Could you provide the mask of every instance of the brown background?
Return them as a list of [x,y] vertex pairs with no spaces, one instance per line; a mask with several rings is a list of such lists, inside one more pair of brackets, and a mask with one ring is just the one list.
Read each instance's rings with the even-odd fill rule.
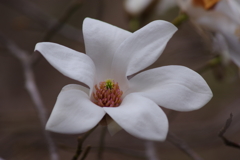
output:
[[[240,130],[239,122],[240,118],[240,80],[238,76],[236,67],[232,65],[228,67],[223,79],[219,80],[214,76],[212,70],[208,70],[202,74],[205,79],[212,89],[214,96],[212,100],[203,108],[196,111],[176,114],[170,123],[170,130],[186,142],[194,150],[206,160],[238,160],[240,156],[240,150],[225,146],[221,140],[217,135],[231,112],[234,116],[232,124],[225,136],[234,141],[240,142],[239,134]],[[25,89],[23,71],[19,60],[10,54],[3,44],[1,45],[0,52],[0,157],[9,160],[48,160],[49,156],[46,143],[43,135],[39,119],[33,103],[28,93]],[[182,24],[179,30],[170,41],[165,51],[158,61],[151,67],[155,67],[172,64],[183,65],[195,70],[201,68],[212,56],[205,47],[203,40],[189,22]],[[32,54],[35,44],[42,40],[47,30],[37,19],[32,19],[30,15],[25,14],[21,11],[17,10],[13,5],[7,5],[4,0],[0,2],[0,32],[15,42],[18,46]],[[67,24],[73,26],[81,31],[82,22],[85,17],[96,18],[109,23],[128,30],[129,18],[123,8],[122,0],[85,0],[82,6],[69,20]],[[42,56],[34,67],[34,71],[37,85],[44,103],[47,108],[48,115],[50,114],[55,102],[57,96],[63,86],[76,82],[64,76],[53,68]],[[145,141],[134,137],[123,131],[112,137],[108,134],[106,136],[106,147],[117,147],[134,154],[132,150],[144,154],[145,146]],[[61,16],[70,4],[70,0],[26,0],[26,2],[32,3],[38,7],[45,13],[57,19]],[[71,159],[74,154],[77,143],[77,135],[65,135],[52,133],[53,138],[58,147],[58,152],[61,159]],[[155,142],[159,159],[166,160],[191,160],[188,156],[169,142]],[[98,127],[84,144],[93,146],[87,160],[96,159],[101,127]],[[84,44],[70,39],[58,34],[56,34],[51,41],[62,44],[79,51],[84,52]],[[139,159],[112,149],[106,148],[104,152],[104,159],[108,160],[133,159]],[[166,16],[160,17],[165,19],[170,20],[177,16],[178,11],[175,9]],[[13,0],[7,1],[16,4],[17,8],[21,7],[25,4],[18,4]],[[149,23],[153,18],[147,20]],[[166,113],[171,112],[165,109]],[[81,36],[79,33],[79,38],[81,41]]]

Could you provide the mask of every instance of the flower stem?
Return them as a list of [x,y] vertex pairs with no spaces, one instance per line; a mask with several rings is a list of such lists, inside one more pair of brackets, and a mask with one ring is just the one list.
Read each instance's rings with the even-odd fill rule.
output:
[[186,142],[179,138],[174,134],[170,132],[169,131],[167,138],[168,141],[181,150],[194,160],[203,160],[195,151],[190,148]]
[[213,60],[208,61],[206,65],[196,71],[200,74],[220,64],[221,64],[222,60],[220,56],[218,56],[212,59]]
[[81,160],[84,160],[87,156],[91,148],[91,146],[87,146],[87,147],[84,152],[82,157]]
[[107,128],[105,125],[102,129],[100,139],[98,153],[98,160],[102,160],[102,154],[104,150],[104,142],[107,129]]
[[95,129],[96,128],[98,127],[96,125],[94,128],[90,130],[82,136],[79,136],[78,139],[78,146],[75,154],[72,159],[73,160],[77,160],[80,155],[81,155],[82,151],[82,145],[85,140]]
[[132,33],[133,32],[139,29],[140,27],[140,21],[138,17],[133,17],[135,18],[130,19],[129,24],[129,29]]
[[177,27],[179,27],[184,21],[188,20],[188,18],[187,14],[182,12],[183,13],[181,13],[172,21],[172,25],[173,24]]

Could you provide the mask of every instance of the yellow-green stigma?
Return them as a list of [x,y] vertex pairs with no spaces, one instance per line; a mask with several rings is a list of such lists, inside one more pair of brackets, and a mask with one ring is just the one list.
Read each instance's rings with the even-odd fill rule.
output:
[[108,78],[105,82],[105,85],[106,89],[113,89],[114,85],[114,84],[113,80],[109,79]]

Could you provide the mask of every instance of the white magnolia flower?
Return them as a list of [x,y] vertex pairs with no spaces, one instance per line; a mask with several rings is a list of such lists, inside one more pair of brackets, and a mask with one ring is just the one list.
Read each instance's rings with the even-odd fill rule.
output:
[[155,12],[159,15],[163,14],[164,13],[169,9],[177,5],[176,2],[176,0],[125,0],[124,3],[124,7],[125,9],[130,15],[135,16],[141,15],[142,13],[148,9],[151,5],[155,5],[155,7],[153,7],[153,12]]
[[46,125],[46,129],[54,132],[75,134],[85,132],[91,129],[99,123],[105,115],[109,115],[116,123],[129,133],[137,137],[152,140],[165,140],[168,129],[168,121],[166,116],[159,106],[179,111],[189,111],[199,109],[211,99],[212,93],[204,79],[197,73],[185,67],[172,65],[153,69],[139,73],[129,80],[127,77],[138,72],[150,65],[157,60],[163,51],[168,41],[176,31],[176,27],[169,23],[164,21],[155,21],[133,33],[121,29],[111,25],[94,19],[86,18],[83,23],[83,31],[86,51],[86,55],[55,43],[44,42],[37,44],[35,50],[39,51],[53,66],[66,76],[83,83],[89,87],[89,89],[80,85],[72,84],[65,86],[60,93],[57,100],[51,115]]
[[155,0],[125,0],[124,3],[124,7],[125,9],[130,15],[137,16],[144,12]]
[[219,52],[222,52],[226,58],[226,53],[229,53],[232,60],[240,67],[240,6],[239,1],[233,0],[213,0],[209,1],[199,0],[178,0],[179,5],[182,10],[186,12],[194,23],[199,26],[207,30],[215,33],[214,42],[216,42],[215,46],[219,46]]

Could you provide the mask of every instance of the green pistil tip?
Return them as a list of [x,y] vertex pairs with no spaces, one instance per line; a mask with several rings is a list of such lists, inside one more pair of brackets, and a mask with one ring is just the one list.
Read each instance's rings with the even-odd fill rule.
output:
[[112,81],[114,80],[108,79],[104,82],[106,83],[105,86],[107,89],[113,89],[114,82]]

